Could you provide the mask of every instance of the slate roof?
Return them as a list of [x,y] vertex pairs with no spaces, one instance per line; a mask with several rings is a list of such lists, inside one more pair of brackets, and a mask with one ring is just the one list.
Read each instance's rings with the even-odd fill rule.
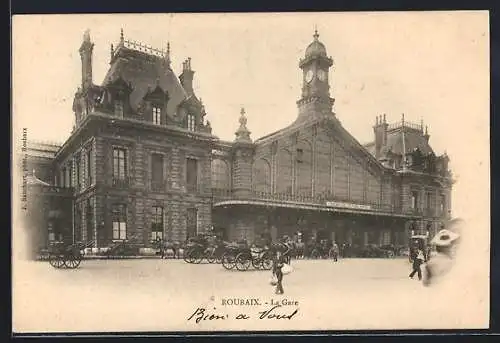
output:
[[[423,135],[421,131],[406,126],[404,130],[405,145],[406,153],[412,152],[417,148],[425,155],[435,152],[429,144],[427,138]],[[390,151],[394,154],[399,155],[403,155],[403,141],[402,128],[400,127],[388,131],[387,136],[387,143],[381,150],[382,156]],[[375,155],[375,142],[364,143],[363,146],[373,155]]]
[[[404,138],[405,139],[404,144],[407,153],[414,151],[417,148],[425,155],[432,153],[434,153],[427,140],[420,131],[405,127]],[[401,129],[396,129],[396,130],[388,132],[387,137],[387,142],[386,146],[381,150],[384,152],[391,151],[396,154],[401,155],[403,154],[403,135]]]
[[158,85],[169,94],[169,101],[167,105],[167,114],[171,116],[175,115],[179,105],[189,97],[179,80],[170,66],[164,58],[127,48],[123,46],[117,50],[110,67],[102,83],[103,87],[121,78],[132,86],[132,92],[130,96],[130,104],[133,110],[137,110],[138,106],[144,97],[148,92],[154,90]]

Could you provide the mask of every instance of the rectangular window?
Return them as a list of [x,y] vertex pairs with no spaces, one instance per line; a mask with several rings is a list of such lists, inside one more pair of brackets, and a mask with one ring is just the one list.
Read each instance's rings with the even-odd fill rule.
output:
[[127,236],[126,226],[127,227],[126,205],[121,204],[113,206],[112,215],[113,219],[112,230],[113,230],[112,234],[113,240],[126,240]]
[[71,165],[68,168],[68,187],[72,187],[73,185],[73,179],[72,177],[73,169]]
[[164,220],[163,207],[155,206],[154,205],[152,213],[151,232],[152,236],[152,240],[161,239],[163,239],[163,226]]
[[440,195],[440,213],[443,214],[445,213],[446,207],[446,199],[444,195]]
[[303,161],[303,149],[297,149],[297,161],[298,163],[302,163]]
[[414,191],[411,194],[411,208],[413,209],[417,209],[418,203],[418,192]]
[[75,164],[76,182],[76,186],[77,190],[79,190],[81,185],[80,184],[80,169],[81,161],[80,163],[80,158],[79,155],[76,159]]
[[426,205],[427,209],[432,209],[432,193],[430,192],[427,193],[427,198]]
[[62,168],[61,171],[61,182],[60,186],[62,187],[66,187],[66,168]]
[[127,174],[127,153],[126,149],[120,148],[113,148],[113,177],[114,179],[123,180],[126,178]]
[[123,106],[123,102],[120,100],[116,100],[114,103],[114,111],[115,115],[121,118],[123,118],[124,111]]
[[87,152],[87,169],[86,173],[87,173],[88,186],[92,185],[93,182],[92,177],[92,162],[93,164],[92,155],[92,149],[89,149]]
[[195,131],[196,125],[196,119],[195,115],[191,114],[188,114],[187,119],[187,127],[189,131]]
[[197,160],[192,158],[187,158],[186,168],[186,181],[188,189],[188,190],[192,191],[196,190],[198,181],[198,167]]
[[158,106],[153,106],[153,110],[152,108],[153,114],[153,123],[157,125],[161,125],[161,108]]
[[152,154],[152,182],[157,185],[159,185],[163,183],[163,156],[164,155],[156,153]]

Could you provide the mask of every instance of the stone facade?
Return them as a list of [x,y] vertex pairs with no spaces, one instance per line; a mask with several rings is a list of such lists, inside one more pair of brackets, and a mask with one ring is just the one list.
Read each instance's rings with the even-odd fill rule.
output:
[[109,70],[102,85],[92,83],[92,43],[87,32],[80,50],[82,57],[82,84],[76,93],[74,102],[75,126],[70,137],[43,168],[57,186],[73,189],[74,239],[93,243],[97,247],[107,246],[116,240],[125,239],[148,247],[159,231],[164,239],[182,241],[212,225],[223,232],[226,239],[252,241],[267,229],[276,237],[299,230],[320,233],[327,238],[359,244],[403,243],[411,230],[434,231],[450,217],[452,180],[446,154],[437,157],[430,146],[427,128],[403,120],[395,124],[387,124],[385,115],[376,117],[373,142],[362,145],[345,130],[333,110],[334,100],[330,94],[329,77],[333,63],[317,33],[299,63],[303,76],[302,94],[299,100],[296,120],[283,129],[253,141],[247,123],[246,112],[242,109],[234,141],[223,141],[212,135],[203,104],[193,93],[191,59],[184,61],[182,74],[177,77],[170,67],[170,51],[164,52],[145,47],[138,49],[121,36],[117,48],[112,50]]
[[[299,115],[289,127],[251,142],[247,128],[237,130],[235,142],[220,144],[217,151],[219,159],[231,162],[232,186],[225,192],[214,193],[213,216],[216,223],[225,226],[228,238],[252,240],[267,228],[277,227],[278,235],[291,234],[296,230],[323,231],[325,237],[358,244],[404,243],[411,230],[434,233],[451,215],[450,201],[452,182],[447,166],[447,155],[435,156],[429,144],[429,134],[423,126],[402,121],[391,125],[386,122],[386,115],[378,117],[374,128],[375,141],[363,146],[344,129],[333,110],[334,99],[330,97],[329,68],[333,66],[333,60],[327,56],[325,47],[319,40],[319,35],[315,33],[313,42],[307,47],[305,57],[298,63],[303,73],[302,97],[297,101]],[[246,131],[247,140],[244,148],[239,144],[241,133]],[[224,174],[215,173],[215,184],[223,184]],[[233,145],[233,155],[227,153],[227,145]],[[426,162],[416,163],[418,153]]]

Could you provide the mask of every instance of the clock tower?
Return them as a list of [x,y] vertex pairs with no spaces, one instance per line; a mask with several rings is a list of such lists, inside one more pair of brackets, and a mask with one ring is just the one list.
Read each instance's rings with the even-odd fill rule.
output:
[[303,73],[302,97],[297,103],[299,110],[299,120],[310,118],[319,115],[331,114],[334,101],[330,96],[329,71],[333,64],[332,58],[327,56],[326,48],[319,40],[319,35],[316,29],[314,36],[314,40],[309,45],[306,50],[304,58],[300,60],[299,66]]

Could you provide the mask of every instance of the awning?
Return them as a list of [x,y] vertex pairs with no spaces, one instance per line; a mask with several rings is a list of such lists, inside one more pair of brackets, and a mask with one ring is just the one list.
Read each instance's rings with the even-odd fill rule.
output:
[[339,213],[363,215],[383,216],[407,218],[419,218],[421,217],[409,214],[396,213],[374,210],[352,209],[328,206],[316,204],[307,204],[296,202],[286,201],[274,202],[276,201],[253,200],[227,200],[214,203],[213,207],[223,207],[237,205],[249,205],[267,207],[273,207],[297,209]]
[[26,184],[31,186],[32,185],[49,186],[50,186],[50,184],[43,181],[39,179],[35,176],[31,175],[28,175],[26,178]]

